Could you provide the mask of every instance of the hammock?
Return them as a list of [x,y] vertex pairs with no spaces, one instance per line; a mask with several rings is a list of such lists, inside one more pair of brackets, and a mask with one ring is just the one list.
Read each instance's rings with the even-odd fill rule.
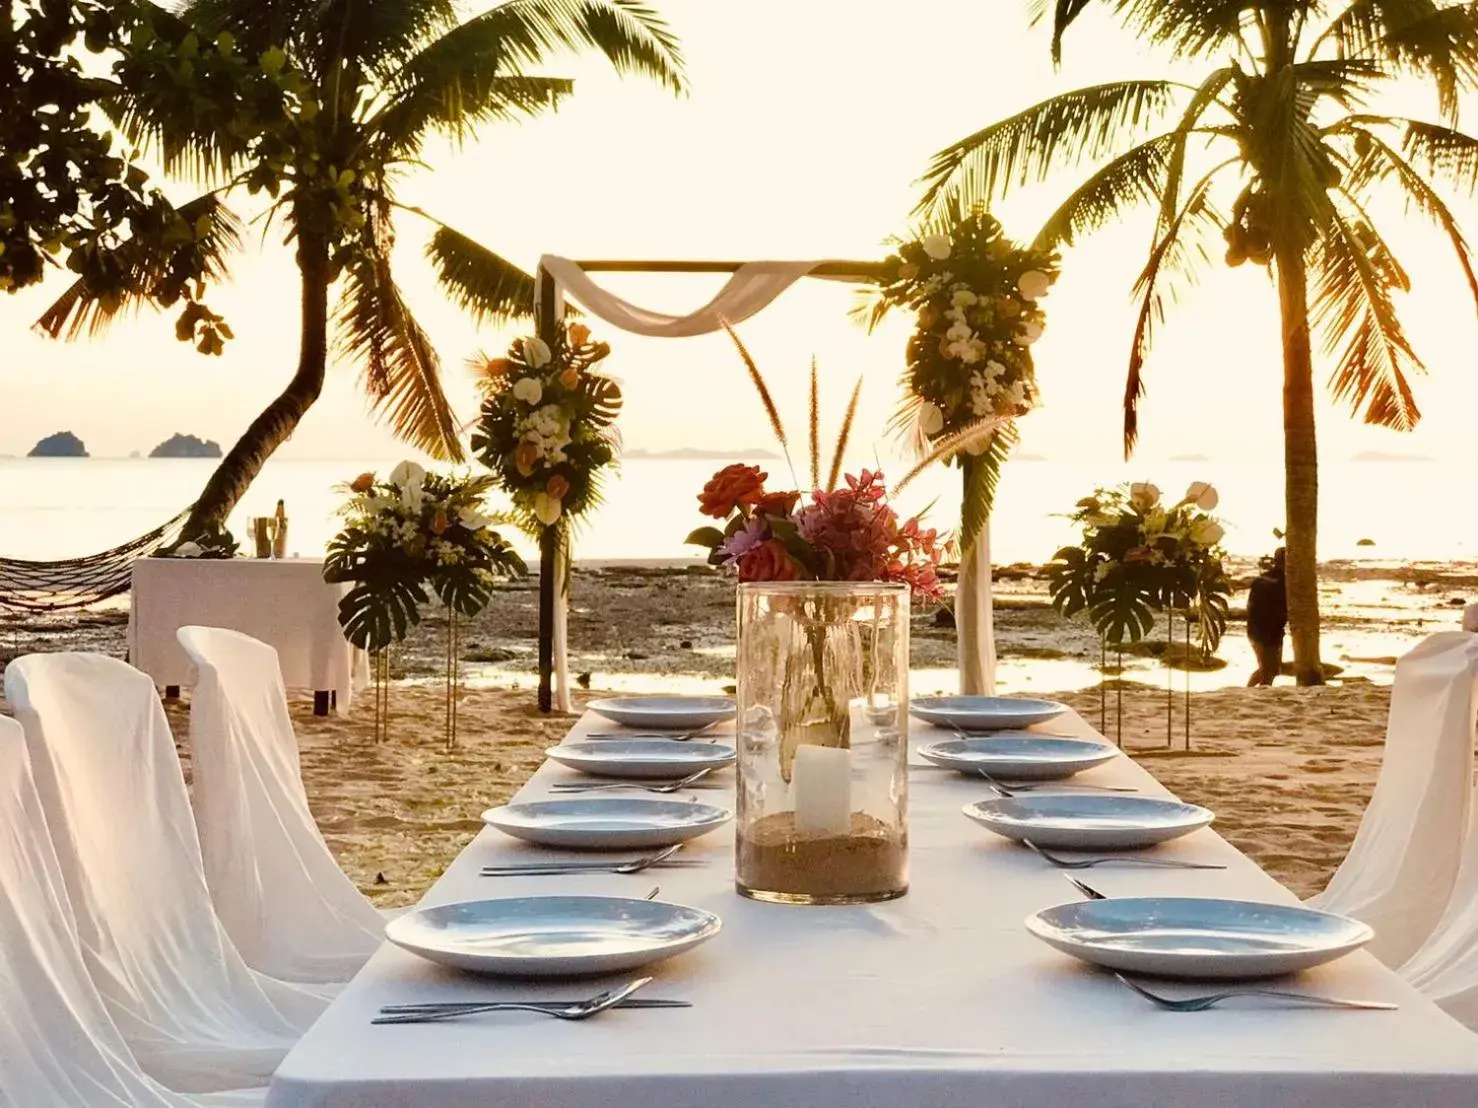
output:
[[132,566],[138,560],[152,555],[167,544],[169,536],[183,523],[191,509],[187,508],[172,519],[149,533],[113,549],[81,558],[49,562],[40,562],[0,558],[0,608],[25,613],[43,613],[81,609],[127,592],[131,585]]

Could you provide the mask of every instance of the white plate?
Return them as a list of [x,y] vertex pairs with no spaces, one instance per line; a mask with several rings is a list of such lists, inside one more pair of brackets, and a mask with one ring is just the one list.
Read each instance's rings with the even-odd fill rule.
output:
[[599,699],[588,703],[587,707],[592,711],[623,726],[664,730],[689,730],[705,727],[734,717],[736,710],[734,701],[728,697],[668,696],[629,696]]
[[1355,920],[1306,908],[1217,899],[1179,898],[1111,898],[1106,900],[1069,903],[1037,913],[1026,920],[1027,930],[1046,943],[1081,960],[1120,971],[1196,979],[1245,979],[1292,973],[1333,960],[1366,944],[1375,934],[1370,927]]
[[613,739],[609,740],[566,743],[546,749],[547,756],[560,764],[584,773],[620,778],[667,779],[680,778],[699,770],[725,767],[733,763],[737,756],[733,747],[668,739]]
[[1186,835],[1211,823],[1215,817],[1210,810],[1173,800],[1138,796],[1076,794],[1043,794],[985,800],[964,806],[964,815],[994,832],[1014,840],[1028,839],[1041,847],[1087,851],[1133,849],[1147,847]]
[[510,804],[483,812],[484,822],[516,838],[548,846],[611,850],[659,847],[694,839],[732,820],[732,811],[706,804],[676,800],[616,797],[564,798]]
[[646,965],[677,955],[715,936],[722,928],[719,917],[705,910],[662,902],[599,896],[555,896],[497,899],[441,905],[401,915],[387,923],[384,935],[393,943],[424,958],[467,971],[511,977],[562,977],[613,973]]
[[938,741],[921,746],[918,751],[920,756],[937,765],[969,774],[979,771],[1013,781],[1062,779],[1112,760],[1120,754],[1117,748],[1093,740],[1046,737],[1025,732],[1005,732],[990,736]]
[[910,700],[909,711],[915,717],[935,725],[967,731],[993,731],[1027,727],[1053,719],[1067,711],[1067,706],[1057,702],[1030,698],[979,696],[942,696],[938,697],[915,697]]

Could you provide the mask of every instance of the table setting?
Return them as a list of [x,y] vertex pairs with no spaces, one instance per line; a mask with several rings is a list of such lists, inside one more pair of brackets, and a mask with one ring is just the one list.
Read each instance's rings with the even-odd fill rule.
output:
[[[758,771],[745,760],[778,759],[780,746],[728,706],[662,697],[649,713],[630,701],[584,715],[514,800],[485,813],[486,826],[414,910],[388,925],[387,944],[284,1063],[269,1093],[269,1108],[364,1104],[449,1108],[496,1104],[832,1103],[843,1085],[867,1103],[1185,1104],[1234,1086],[1256,1091],[1244,1104],[1410,1104],[1478,1077],[1478,1061],[1467,1033],[1359,949],[1372,937],[1363,923],[1308,909],[1214,832],[1213,812],[1181,802],[1068,708],[1043,702],[930,704],[850,715],[854,759],[876,730],[902,732],[883,758],[906,769],[906,889],[899,895],[829,857],[828,905],[745,894],[738,824],[756,816],[753,792],[778,789],[778,760]],[[849,796],[810,769],[800,744],[785,799],[822,838],[855,806],[877,803],[866,766],[848,765]],[[764,819],[779,803],[773,795],[757,807]]]

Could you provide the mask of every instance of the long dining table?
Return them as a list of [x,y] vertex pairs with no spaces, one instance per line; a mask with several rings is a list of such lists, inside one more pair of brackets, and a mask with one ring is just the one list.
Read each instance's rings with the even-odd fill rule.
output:
[[[692,1001],[691,1009],[616,1009],[575,1024],[526,1013],[492,1014],[422,1025],[371,1025],[380,1006],[438,1000],[591,995],[614,982],[523,983],[462,975],[385,944],[284,1061],[267,1095],[267,1108],[715,1108],[734,1106],[1001,1108],[1357,1108],[1478,1105],[1478,1039],[1365,952],[1302,974],[1294,988],[1399,1004],[1396,1011],[1315,1010],[1249,1000],[1196,1014],[1160,1010],[1116,980],[1043,945],[1023,927],[1029,913],[1079,897],[1063,875],[1040,858],[968,821],[961,806],[994,795],[984,782],[923,765],[911,749],[909,816],[910,889],[902,899],[870,906],[800,907],[751,901],[734,892],[731,826],[692,842],[681,853],[706,865],[619,875],[489,878],[478,875],[483,864],[560,856],[484,828],[425,895],[422,905],[509,896],[586,893],[643,897],[657,884],[662,899],[709,909],[723,918],[723,932],[696,949],[655,967],[643,995]],[[1225,863],[1225,870],[1161,870],[1118,864],[1081,875],[1110,896],[1169,895],[1229,897],[1296,905],[1295,896],[1209,828],[1157,849],[1154,856]],[[1124,756],[1079,777],[1082,782],[1131,786],[1150,796],[1168,793],[1142,766]],[[516,798],[537,800],[575,773],[547,760]],[[734,771],[725,770],[723,787],[679,794],[731,806]],[[1095,737],[1084,719],[1070,714],[1036,730]],[[587,714],[566,741],[612,725]],[[950,735],[914,721],[911,745]]]

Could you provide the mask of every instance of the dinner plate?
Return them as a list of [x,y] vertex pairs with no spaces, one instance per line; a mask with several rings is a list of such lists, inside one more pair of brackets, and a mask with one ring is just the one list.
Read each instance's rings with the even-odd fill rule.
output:
[[980,771],[1009,780],[1049,780],[1066,778],[1109,761],[1120,755],[1117,748],[1093,740],[1046,737],[1025,732],[1003,732],[990,736],[937,741],[921,746],[918,751],[920,756],[937,765],[969,774]]
[[1014,840],[1029,839],[1040,847],[1087,851],[1130,849],[1147,847],[1186,835],[1211,823],[1215,815],[1205,808],[1168,799],[1138,796],[1083,794],[1042,794],[983,800],[963,807],[964,814],[996,833]]
[[516,838],[548,846],[594,849],[624,849],[661,847],[696,838],[728,822],[734,813],[726,809],[702,803],[665,799],[602,797],[594,798],[560,798],[504,805],[482,813],[484,822]]
[[688,730],[705,727],[735,717],[735,701],[726,697],[679,696],[628,696],[598,699],[586,705],[590,710],[623,726],[664,730]]
[[1218,899],[1153,897],[1074,902],[1039,912],[1027,919],[1027,929],[1044,942],[1083,961],[1126,972],[1195,979],[1242,979],[1288,974],[1330,961],[1366,945],[1375,934],[1369,926],[1345,917],[1301,907]]
[[666,739],[637,740],[631,739],[607,740],[566,743],[546,749],[547,756],[558,763],[581,772],[611,777],[650,779],[683,777],[698,770],[720,768],[732,764],[737,756],[733,747]]
[[664,902],[600,896],[543,896],[484,900],[441,905],[404,914],[386,924],[385,935],[392,943],[432,961],[471,972],[514,977],[564,977],[612,973],[651,964],[684,952],[718,934],[722,921],[710,911]]
[[981,696],[912,697],[909,707],[910,714],[934,725],[969,731],[993,731],[1027,727],[1053,719],[1067,711],[1067,706],[1057,702],[1030,698]]

